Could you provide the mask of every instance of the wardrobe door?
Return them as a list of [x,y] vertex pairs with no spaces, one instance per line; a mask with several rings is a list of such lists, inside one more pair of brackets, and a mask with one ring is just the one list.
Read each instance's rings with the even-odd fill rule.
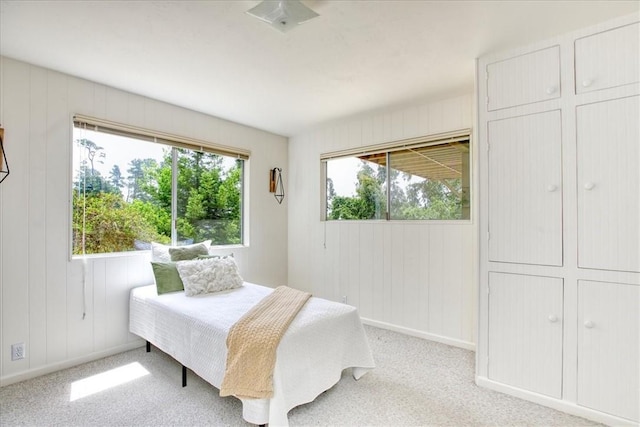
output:
[[558,46],[553,46],[548,48],[500,61],[487,65],[487,110],[489,111],[553,99],[560,97],[560,50]]
[[491,272],[489,276],[489,348],[488,377],[492,380],[560,399],[562,395],[563,284],[563,280],[558,278]]
[[488,122],[488,159],[489,248],[488,253],[490,261],[561,266],[563,261],[562,256],[562,178],[561,123],[560,110]]
[[624,98],[577,106],[577,128],[578,236],[578,267],[587,268],[639,272],[640,268],[640,178],[638,162],[640,158],[640,96]]
[[620,27],[575,40],[576,86],[576,93],[582,93],[630,84],[640,81],[640,23],[636,23]]
[[639,421],[640,393],[640,350],[640,286],[588,281],[579,281],[578,358],[578,404],[621,417]]

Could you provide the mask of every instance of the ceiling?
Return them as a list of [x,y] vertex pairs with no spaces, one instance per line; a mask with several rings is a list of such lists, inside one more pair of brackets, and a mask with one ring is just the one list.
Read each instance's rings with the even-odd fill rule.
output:
[[283,34],[244,12],[260,2],[247,0],[221,1],[27,1],[0,0],[0,54],[285,136],[293,136],[329,120],[428,99],[435,99],[472,91],[474,75],[474,58],[487,53],[526,44],[639,10],[640,1],[632,1],[364,1],[302,0],[321,16]]

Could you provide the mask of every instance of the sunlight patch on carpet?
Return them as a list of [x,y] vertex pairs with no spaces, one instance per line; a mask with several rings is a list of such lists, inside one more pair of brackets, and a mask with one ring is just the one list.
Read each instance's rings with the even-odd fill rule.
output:
[[73,382],[71,387],[70,400],[71,402],[94,394],[129,382],[149,374],[149,373],[139,362],[134,362],[127,365],[120,367]]

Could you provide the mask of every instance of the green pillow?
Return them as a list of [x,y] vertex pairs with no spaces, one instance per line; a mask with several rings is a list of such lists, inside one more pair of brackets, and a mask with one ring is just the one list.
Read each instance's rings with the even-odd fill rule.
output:
[[203,244],[197,244],[197,245],[181,247],[175,247],[169,248],[169,253],[171,257],[171,261],[173,262],[196,259],[199,255],[208,255],[208,248]]
[[158,296],[165,293],[185,290],[177,269],[175,263],[171,262],[167,263],[161,262],[151,262],[153,271],[154,273]]

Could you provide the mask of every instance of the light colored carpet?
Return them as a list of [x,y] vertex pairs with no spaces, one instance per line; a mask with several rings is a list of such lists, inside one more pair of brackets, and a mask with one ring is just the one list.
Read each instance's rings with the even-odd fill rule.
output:
[[[477,387],[474,383],[474,353],[469,351],[368,326],[366,330],[378,367],[358,381],[352,380],[349,369],[345,371],[340,382],[313,402],[293,409],[289,414],[290,426],[593,426],[592,422],[499,393]],[[28,425],[39,426],[198,426],[248,425],[241,417],[241,403],[233,397],[220,398],[217,390],[189,371],[187,388],[181,388],[181,367],[171,358],[153,347],[149,354],[142,348],[16,384],[0,388],[0,426]],[[104,391],[70,402],[71,383],[134,362],[138,362],[151,374]]]

